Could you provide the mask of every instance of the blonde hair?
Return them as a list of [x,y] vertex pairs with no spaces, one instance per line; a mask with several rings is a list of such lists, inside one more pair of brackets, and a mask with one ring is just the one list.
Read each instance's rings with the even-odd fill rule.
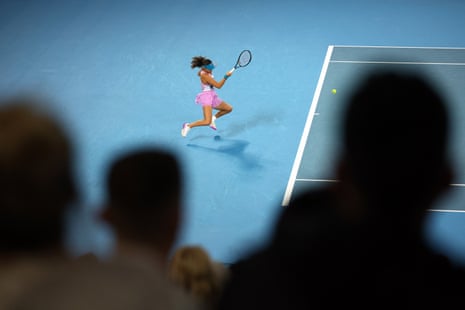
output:
[[182,246],[176,250],[169,264],[169,276],[174,283],[178,285],[199,300],[208,304],[214,304],[219,296],[227,273],[226,266],[213,261],[207,252],[200,246]]

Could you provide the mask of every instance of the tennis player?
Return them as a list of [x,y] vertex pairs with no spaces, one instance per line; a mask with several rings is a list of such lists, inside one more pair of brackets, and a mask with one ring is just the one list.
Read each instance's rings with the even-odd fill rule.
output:
[[[221,89],[228,78],[232,75],[231,71],[225,74],[223,78],[219,81],[215,80],[212,72],[215,67],[214,63],[209,59],[202,56],[196,56],[192,58],[191,64],[191,68],[200,68],[198,75],[200,77],[201,87],[201,92],[195,97],[195,103],[202,106],[203,114],[203,119],[190,123],[187,122],[183,124],[181,134],[184,138],[187,135],[191,128],[199,126],[208,126],[214,130],[216,130],[215,120],[226,114],[230,113],[233,107],[221,99],[220,99],[214,89]],[[213,109],[218,110],[214,116],[213,114]]]

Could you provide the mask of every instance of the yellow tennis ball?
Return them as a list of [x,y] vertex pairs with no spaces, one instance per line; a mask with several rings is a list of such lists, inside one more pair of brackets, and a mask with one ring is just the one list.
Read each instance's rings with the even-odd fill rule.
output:
[[331,91],[334,95],[335,93],[336,95],[337,91],[336,89],[332,89]]

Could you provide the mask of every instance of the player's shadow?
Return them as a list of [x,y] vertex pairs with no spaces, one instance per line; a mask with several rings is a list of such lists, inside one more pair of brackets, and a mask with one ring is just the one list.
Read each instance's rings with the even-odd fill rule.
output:
[[233,123],[228,126],[226,133],[230,136],[235,136],[252,129],[255,127],[266,125],[275,126],[279,125],[279,122],[282,117],[280,113],[263,112],[256,115],[251,116],[247,119],[243,120],[239,123]]
[[215,152],[228,155],[238,159],[239,163],[243,168],[248,170],[253,169],[257,169],[261,167],[258,158],[252,154],[245,152],[246,149],[249,144],[248,141],[233,139],[225,139],[217,135],[213,138],[215,144],[218,144],[218,146],[206,146],[190,143],[186,145],[189,147],[199,149],[206,151]]

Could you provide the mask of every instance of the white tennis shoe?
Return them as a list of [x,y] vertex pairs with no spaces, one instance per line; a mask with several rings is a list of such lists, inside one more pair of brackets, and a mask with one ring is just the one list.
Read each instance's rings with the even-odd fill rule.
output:
[[190,126],[189,128],[189,123],[184,123],[181,130],[181,135],[184,137],[186,137],[191,128]]
[[212,119],[210,124],[209,127],[214,130],[217,130],[215,122],[216,118],[215,116],[212,116]]

